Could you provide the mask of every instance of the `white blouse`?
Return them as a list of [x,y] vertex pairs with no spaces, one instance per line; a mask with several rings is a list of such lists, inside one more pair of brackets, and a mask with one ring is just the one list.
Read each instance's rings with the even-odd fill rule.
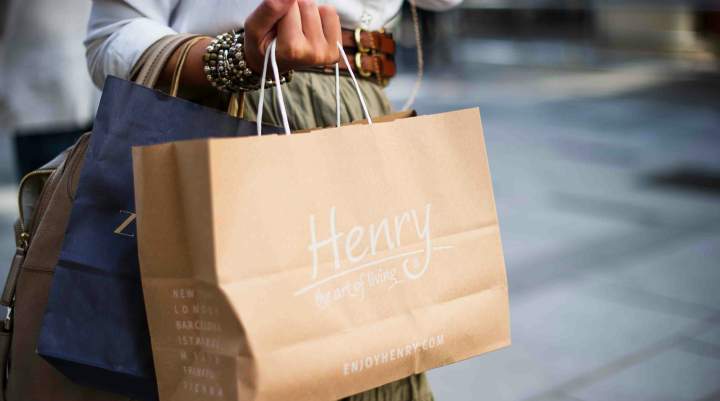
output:
[[[214,35],[241,27],[245,19],[259,4],[261,0],[94,0],[86,41],[88,66],[94,82],[100,87],[108,74],[127,78],[132,67],[146,49],[153,43],[165,35],[177,33],[192,33]],[[404,0],[316,0],[318,4],[329,4],[335,6],[340,16],[343,27],[352,29],[358,27],[371,30],[376,30],[384,26],[397,15]],[[417,7],[439,11],[458,5],[463,0],[416,0]]]

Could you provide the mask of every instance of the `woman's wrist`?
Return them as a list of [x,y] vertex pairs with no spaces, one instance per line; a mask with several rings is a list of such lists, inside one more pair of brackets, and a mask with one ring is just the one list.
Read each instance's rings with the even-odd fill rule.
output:
[[[212,37],[204,37],[194,45],[189,51],[185,64],[180,72],[181,76],[180,85],[182,96],[191,99],[198,99],[203,98],[217,92],[208,82],[203,73],[203,56],[207,45],[212,41]],[[165,87],[169,87],[180,56],[180,49],[178,49],[168,61],[164,68],[159,81],[160,85]]]

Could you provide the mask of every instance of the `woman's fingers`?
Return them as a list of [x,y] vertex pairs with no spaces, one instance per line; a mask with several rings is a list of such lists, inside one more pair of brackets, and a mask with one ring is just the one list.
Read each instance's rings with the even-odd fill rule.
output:
[[341,41],[341,26],[339,17],[334,7],[327,5],[319,6],[319,12],[321,20],[324,36],[329,47],[329,52],[327,55],[329,59],[324,64],[331,64],[337,62],[339,55],[339,51],[336,44]]
[[287,14],[289,9],[296,4],[296,0],[263,0],[259,6],[255,9],[247,19],[245,23],[245,29],[247,33],[258,39],[262,38],[270,33],[278,22]]
[[326,43],[319,11],[317,6],[313,0],[298,0],[299,11],[301,16],[302,28],[303,33],[307,41],[314,47],[324,46]]
[[295,1],[282,18],[277,22],[277,39],[279,48],[287,47],[292,42],[303,39],[302,24],[298,3]]
[[259,72],[262,68],[262,60],[267,47],[273,37],[277,25],[286,16],[293,6],[297,7],[296,0],[263,0],[260,5],[256,8],[246,20],[244,25],[245,31],[245,60],[250,68],[254,71]]
[[245,33],[246,55],[249,67],[256,71],[261,70],[261,60],[272,37],[276,35],[278,43],[277,56],[281,69],[285,70],[302,67],[328,65],[337,61],[339,54],[336,44],[341,38],[341,29],[338,14],[332,6],[317,6],[313,0],[264,0],[261,4],[251,15],[245,23]]
[[277,23],[277,57],[279,66],[282,70],[286,70],[305,65],[306,51],[307,53],[306,41],[302,29],[302,22],[299,8],[297,1],[289,10],[287,14]]

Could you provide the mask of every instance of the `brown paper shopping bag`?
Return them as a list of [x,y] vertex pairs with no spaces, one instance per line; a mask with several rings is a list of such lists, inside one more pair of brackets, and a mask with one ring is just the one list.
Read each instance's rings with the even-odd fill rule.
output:
[[478,109],[472,109],[365,125],[353,125],[301,134],[186,141],[133,149],[141,274],[161,401],[198,400],[331,401],[420,372],[494,350],[510,344],[507,286],[498,224]]

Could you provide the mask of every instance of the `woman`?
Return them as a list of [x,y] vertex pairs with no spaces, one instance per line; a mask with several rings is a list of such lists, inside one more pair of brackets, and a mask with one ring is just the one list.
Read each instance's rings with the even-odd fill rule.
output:
[[[335,125],[335,77],[322,67],[333,64],[340,58],[335,42],[341,41],[352,60],[358,74],[367,78],[359,81],[372,116],[388,114],[392,110],[382,88],[394,73],[394,44],[390,35],[381,30],[398,14],[403,0],[329,0],[318,6],[311,0],[203,0],[96,0],[93,5],[86,42],[89,69],[96,84],[100,87],[108,74],[129,79],[134,65],[148,47],[163,36],[183,32],[211,35],[227,34],[221,39],[206,37],[191,49],[182,74],[181,86],[187,97],[207,101],[237,90],[245,91],[245,118],[255,119],[259,79],[264,54],[270,41],[277,36],[277,59],[282,71],[294,70],[291,80],[283,89],[290,109],[289,116],[291,129],[302,129]],[[433,398],[424,375],[415,375],[348,398],[354,401],[429,401]],[[349,77],[341,78],[342,117],[345,122],[363,118],[361,107]],[[436,10],[446,9],[457,4],[462,0],[416,0],[420,7]],[[266,122],[279,126],[279,115],[271,103],[264,112]],[[162,80],[169,81],[176,62],[174,57],[165,69]],[[224,55],[219,49],[229,52],[229,57]]]

